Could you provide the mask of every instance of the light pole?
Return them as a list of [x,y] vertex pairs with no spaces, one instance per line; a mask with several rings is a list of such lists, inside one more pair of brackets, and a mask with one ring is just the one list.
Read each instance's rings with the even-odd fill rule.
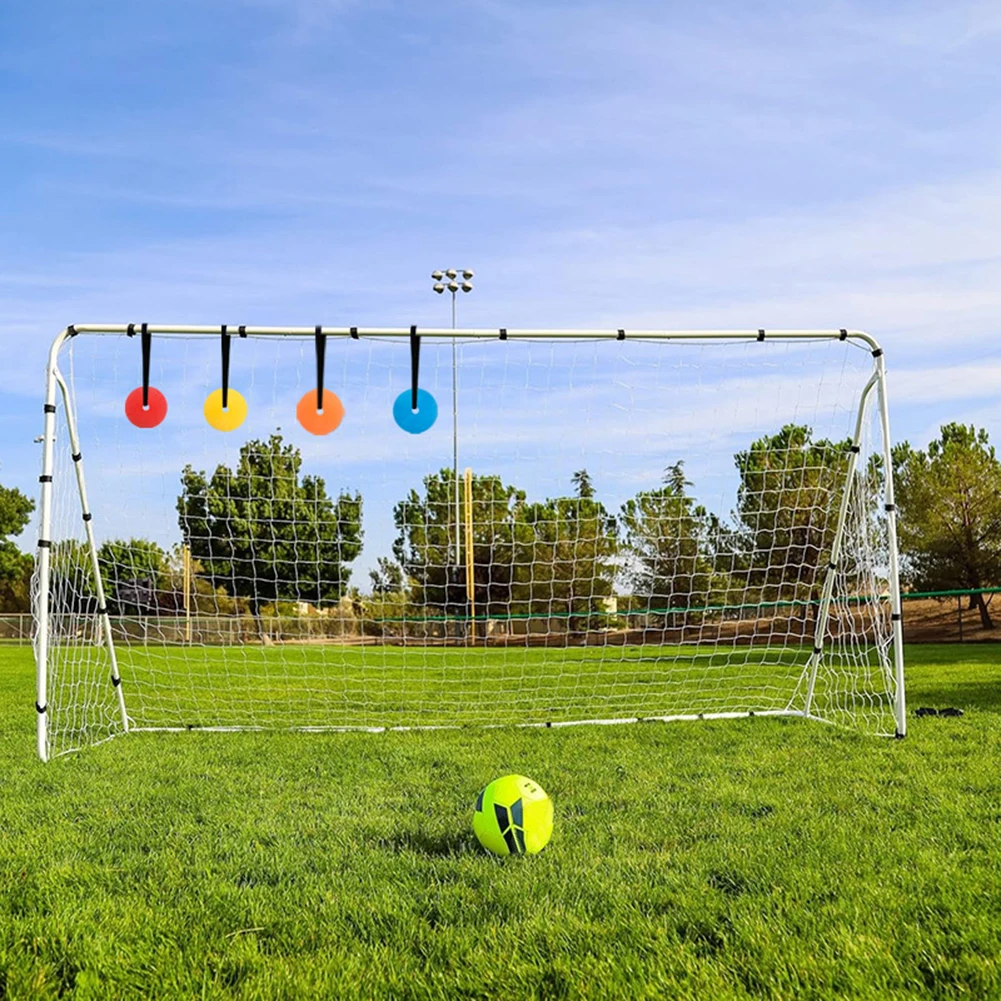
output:
[[[455,556],[454,565],[458,568],[460,560],[460,536],[461,532],[460,509],[460,493],[458,471],[458,409],[457,386],[457,341],[453,334],[452,341],[452,397],[453,419],[453,465],[455,520]],[[443,294],[447,289],[451,294],[451,307],[452,329],[456,329],[456,301],[458,292],[469,293],[473,288],[471,281],[475,273],[469,269],[448,268],[449,269],[432,271],[433,289],[437,294]]]

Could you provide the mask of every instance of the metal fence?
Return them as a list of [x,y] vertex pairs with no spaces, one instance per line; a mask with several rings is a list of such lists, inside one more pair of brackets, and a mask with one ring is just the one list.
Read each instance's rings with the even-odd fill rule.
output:
[[20,614],[6,614],[0,615],[0,644],[20,646],[27,646],[31,644],[32,632],[32,615],[25,613]]
[[[113,637],[122,642],[212,645],[281,642],[363,643],[413,641],[450,643],[471,638],[470,624],[460,619],[432,618],[379,618],[340,611],[324,616],[263,616],[258,619],[248,615],[136,616],[115,616],[111,618]],[[986,588],[979,592],[965,590],[903,593],[905,641],[968,642],[1001,638],[1001,601],[991,601],[1000,589]],[[485,618],[476,624],[476,637],[497,642],[551,638],[564,640],[569,624],[563,620],[542,616],[493,620]],[[66,640],[102,643],[95,615],[54,615],[51,620],[54,633]],[[28,613],[0,614],[0,645],[30,646],[32,641],[32,616]],[[671,632],[663,616],[656,621],[633,614],[617,622],[624,639],[632,632]],[[969,600],[976,594],[984,594],[990,618],[998,617],[998,630],[984,628],[980,609]],[[595,634],[593,640],[609,642],[611,629],[597,630],[592,622],[580,632]],[[808,617],[801,612],[784,623],[789,631],[796,622],[805,627]],[[740,622],[743,614],[719,615],[719,627],[726,631],[729,618]],[[686,637],[670,636],[671,641],[680,642]]]

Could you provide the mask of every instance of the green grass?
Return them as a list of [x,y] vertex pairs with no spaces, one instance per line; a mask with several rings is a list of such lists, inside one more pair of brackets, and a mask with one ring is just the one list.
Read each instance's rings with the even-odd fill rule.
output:
[[[962,719],[912,718],[906,741],[882,740],[799,720],[770,719],[541,730],[471,730],[370,734],[150,734],[129,736],[43,766],[33,758],[32,666],[26,649],[0,649],[0,998],[546,998],[1001,998],[1001,673],[994,647],[909,647],[909,704],[960,706]],[[471,807],[480,786],[505,771],[524,771],[545,786],[556,802],[556,831],[551,846],[537,858],[497,860],[480,853],[470,830]]]
[[[137,728],[230,726],[234,725],[375,727],[537,723],[664,716],[702,712],[784,710],[799,692],[798,708],[803,707],[803,673],[813,646],[792,643],[779,646],[743,645],[700,650],[693,645],[584,646],[555,649],[519,646],[483,648],[313,645],[243,646],[122,646],[117,653],[129,714]],[[79,650],[70,647],[64,668],[54,673],[49,689],[55,730],[64,732],[55,742],[55,751],[93,741],[74,731],[84,720],[62,686],[83,677],[92,687],[88,697],[104,707],[109,725],[117,728],[118,712],[109,686],[110,662],[105,651],[87,647],[88,665],[85,670]],[[868,728],[893,732],[894,722],[888,702],[873,691],[850,691],[835,650],[831,669],[818,676],[813,709],[824,717],[837,718],[855,702]]]

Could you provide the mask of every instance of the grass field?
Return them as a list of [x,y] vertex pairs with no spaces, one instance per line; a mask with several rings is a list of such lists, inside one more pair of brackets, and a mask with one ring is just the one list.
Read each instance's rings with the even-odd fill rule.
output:
[[[587,998],[1001,998],[1001,647],[911,646],[908,650],[909,705],[961,706],[963,718],[914,718],[906,741],[883,740],[800,720],[766,719],[543,730],[469,730],[374,734],[149,734],[129,736],[43,766],[34,759],[33,667],[27,649],[0,648],[0,998]],[[471,806],[481,785],[505,771],[524,771],[545,786],[556,802],[556,834],[542,856],[502,861],[481,854],[470,831]]]
[[[123,645],[116,652],[132,729],[243,727],[284,729],[539,725],[601,720],[652,719],[699,714],[804,711],[812,642],[738,645],[602,644],[558,647],[393,645],[289,644],[232,646],[139,644]],[[48,687],[51,756],[92,743],[121,729],[120,711],[109,681],[112,663],[104,647],[66,645],[53,660]],[[846,645],[829,650],[815,681],[811,712],[829,722],[845,722],[873,734],[896,732],[891,689],[871,649],[872,668],[859,668],[858,650]]]

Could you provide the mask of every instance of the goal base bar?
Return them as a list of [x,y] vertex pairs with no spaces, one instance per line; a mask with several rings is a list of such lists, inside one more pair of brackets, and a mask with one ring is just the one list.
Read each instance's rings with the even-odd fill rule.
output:
[[215,733],[259,732],[284,733],[377,733],[423,731],[452,731],[468,729],[509,729],[530,728],[553,729],[580,726],[605,726],[646,723],[691,722],[703,720],[726,720],[762,717],[801,718],[834,726],[832,721],[798,710],[774,710],[733,711],[608,718],[597,718],[544,722],[478,724],[433,724],[369,726],[361,725],[330,725],[279,727],[244,725],[207,725],[130,727],[129,733],[175,733],[192,732]]
[[[608,726],[649,723],[665,723],[744,719],[762,717],[803,719],[836,727],[835,721],[799,710],[781,709],[777,710],[729,711],[698,713],[684,713],[652,716],[613,718],[596,718],[581,720],[527,723],[394,725],[381,726],[343,725],[302,726],[281,728],[262,726],[219,725],[159,726],[143,727],[132,725],[127,732],[135,734],[150,733],[366,733],[374,734],[431,731],[457,731],[474,728],[481,729],[557,729],[581,726]],[[900,739],[901,733],[879,732],[873,736]],[[105,739],[103,743],[125,734],[121,733]]]

